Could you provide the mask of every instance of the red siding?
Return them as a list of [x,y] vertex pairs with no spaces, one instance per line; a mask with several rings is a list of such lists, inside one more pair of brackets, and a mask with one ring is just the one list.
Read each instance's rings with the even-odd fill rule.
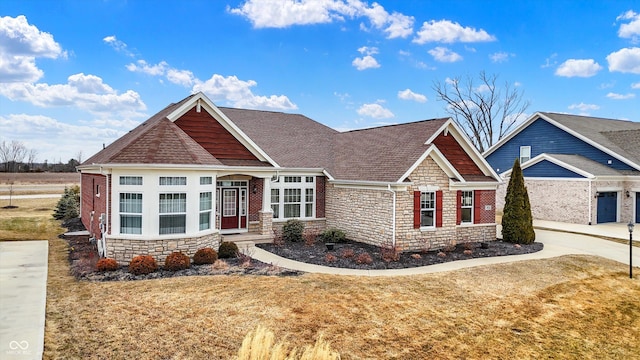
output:
[[[249,182],[249,189],[248,187],[249,195],[249,221],[259,221],[259,213],[262,209],[262,201],[264,189],[264,179],[253,177]],[[253,191],[255,186],[256,192]],[[218,199],[215,200],[218,201]]]
[[[100,239],[99,215],[106,212],[107,186],[107,177],[103,175],[89,174],[82,173],[81,176],[81,218],[82,222],[91,235]],[[91,212],[94,211],[93,222],[91,220]],[[99,197],[96,192],[99,186]]]
[[456,219],[456,224],[459,225],[461,224],[462,211],[462,191],[458,190],[456,193]]
[[437,192],[436,190],[436,227],[442,227],[443,225],[443,192],[442,190],[438,190]]
[[[480,191],[476,190],[476,193],[474,201],[478,206],[477,212],[474,215],[474,223],[495,223],[495,200],[496,194],[495,190],[484,190]],[[484,206],[490,205],[490,210],[486,210]],[[476,222],[475,219],[479,219]]]
[[481,223],[481,212],[483,207],[484,207],[482,203],[482,195],[483,191],[481,190],[475,190],[473,194],[474,198],[473,221],[475,225]]
[[316,218],[324,218],[325,216],[325,177],[323,176],[317,176],[316,179]]
[[421,210],[421,192],[419,191],[414,191],[414,222],[414,228],[416,229],[420,228],[421,222]]
[[460,145],[452,135],[445,136],[441,133],[433,142],[448,160],[461,175],[484,175],[483,173],[471,158]]
[[219,159],[228,159],[259,160],[216,120],[206,111],[202,110],[199,114],[194,107],[175,122],[181,129],[215,157]]

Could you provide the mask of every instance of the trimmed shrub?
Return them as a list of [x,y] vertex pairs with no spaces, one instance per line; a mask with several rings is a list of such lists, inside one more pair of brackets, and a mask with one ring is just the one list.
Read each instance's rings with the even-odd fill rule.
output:
[[326,254],[325,257],[325,261],[329,263],[332,263],[337,261],[338,260],[336,256],[332,254]]
[[184,254],[181,252],[172,252],[165,260],[165,269],[172,271],[177,271],[186,269],[190,267],[190,260],[189,256]]
[[283,229],[283,233],[282,235],[285,242],[301,242],[303,239],[303,234],[305,225],[302,221],[295,219],[290,219],[284,224]]
[[355,261],[357,264],[370,264],[374,261],[373,260],[370,254],[365,252],[366,253],[361,253],[356,256]]
[[342,243],[346,242],[346,234],[342,230],[335,228],[328,228],[322,232],[320,236],[321,236],[323,242],[326,243]]
[[193,259],[193,263],[196,265],[209,264],[213,264],[218,258],[218,253],[214,249],[210,248],[203,248],[198,250],[194,255]]
[[355,255],[355,251],[351,248],[346,248],[342,250],[340,255],[341,257],[346,259],[349,258],[353,258]]
[[506,194],[504,209],[502,220],[502,233],[504,241],[519,244],[532,244],[535,240],[535,233],[533,227],[533,222],[530,204],[528,195],[519,161],[516,157],[513,167]]
[[111,258],[104,258],[97,261],[96,267],[99,272],[103,272],[114,271],[118,269],[118,264],[116,260]]
[[225,258],[235,258],[238,256],[239,250],[236,244],[232,242],[222,242],[219,247],[218,252],[218,257],[222,259]]
[[140,255],[133,258],[129,264],[128,269],[129,272],[135,275],[142,275],[151,273],[157,271],[157,262],[152,256],[148,255]]

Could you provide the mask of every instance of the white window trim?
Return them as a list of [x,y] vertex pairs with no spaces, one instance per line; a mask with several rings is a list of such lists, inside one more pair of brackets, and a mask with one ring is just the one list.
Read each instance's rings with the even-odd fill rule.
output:
[[[129,236],[142,236],[144,233],[144,220],[143,216],[144,210],[144,195],[140,192],[128,192],[125,191],[118,193],[118,233]],[[140,195],[142,203],[141,208],[141,212],[137,213],[125,212],[120,211],[121,200],[122,202],[121,195],[126,194]],[[129,216],[139,216],[141,220],[140,221],[140,234],[132,233],[126,233],[122,232],[122,215]]]
[[[424,231],[427,230],[434,230],[436,229],[437,217],[437,195],[436,191],[433,191],[430,190],[426,191],[421,191],[420,198],[420,230]],[[429,226],[423,226],[422,223],[422,212],[425,211],[430,211],[428,210],[433,210],[433,225]],[[433,194],[433,209],[423,209],[422,206],[422,195],[424,194]]]
[[[475,191],[471,190],[463,190],[461,195],[462,197],[461,202],[461,206],[460,211],[462,212],[462,209],[470,209],[470,221],[464,221],[462,217],[462,213],[460,218],[461,224],[465,224],[466,225],[470,224],[474,224],[474,211],[475,195]],[[466,192],[471,193],[471,204],[465,206],[464,203],[464,193]]]
[[[531,146],[520,146],[519,153],[519,159],[521,164],[531,159]],[[527,153],[529,154],[527,156],[523,156]],[[526,160],[522,160],[525,158],[526,158]]]
[[[184,234],[189,234],[189,226],[187,216],[187,211],[188,207],[187,200],[187,192],[160,192],[158,195],[158,229],[157,229],[159,236],[166,236]],[[160,232],[161,228],[160,223],[160,218],[164,215],[184,215],[185,219],[185,231],[182,233],[169,233],[163,234]],[[185,212],[160,212],[161,203],[160,199],[161,195],[185,195]]]
[[[278,214],[280,217],[272,219],[275,222],[281,222],[293,219],[305,220],[316,219],[316,176],[302,175],[284,175],[279,177],[276,181],[271,183],[271,189],[278,189]],[[300,217],[294,217],[288,218],[284,217],[284,197],[285,189],[300,189],[300,202],[295,203],[300,205]],[[306,202],[306,189],[313,189],[313,201],[310,203]],[[285,182],[285,178],[300,177],[300,182]],[[312,211],[311,216],[306,216],[306,205],[311,203]],[[273,201],[270,205],[276,205]],[[308,183],[307,180],[313,180]]]
[[[212,226],[212,221],[214,220],[212,216],[213,206],[214,200],[212,191],[203,191],[199,193],[199,201],[198,208],[199,206],[198,226],[198,230],[201,231],[206,231],[211,230]],[[209,209],[203,209],[205,210],[200,209],[201,199],[202,194],[205,194],[208,193],[210,197],[210,200]],[[200,216],[205,213],[209,213],[209,227],[205,229],[201,229]]]

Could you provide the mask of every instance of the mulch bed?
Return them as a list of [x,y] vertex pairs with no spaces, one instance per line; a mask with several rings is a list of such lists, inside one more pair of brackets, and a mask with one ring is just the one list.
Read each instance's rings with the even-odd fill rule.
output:
[[[497,240],[483,243],[484,247],[479,243],[460,244],[442,250],[434,251],[412,252],[395,253],[390,250],[384,250],[378,247],[351,241],[335,244],[333,250],[328,250],[324,243],[318,241],[312,244],[306,244],[302,242],[291,242],[276,244],[260,244],[256,246],[285,258],[302,262],[333,267],[368,270],[377,269],[398,269],[425,266],[452,261],[476,258],[526,254],[543,250],[543,243],[534,243],[530,245],[517,245]],[[357,260],[367,260],[367,256],[362,254],[368,254],[372,262],[366,263]]]

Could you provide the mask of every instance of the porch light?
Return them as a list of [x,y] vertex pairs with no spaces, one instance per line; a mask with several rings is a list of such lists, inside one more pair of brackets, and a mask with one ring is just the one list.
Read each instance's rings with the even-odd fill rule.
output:
[[254,183],[254,185],[252,189],[252,193],[255,194],[257,193],[257,187]]
[[630,193],[627,189],[626,193],[626,197],[629,198],[630,197]]
[[632,273],[633,269],[632,262],[632,251],[633,233],[634,225],[633,221],[630,221],[627,225],[629,233],[629,259],[630,261],[629,276],[631,280],[633,277]]

